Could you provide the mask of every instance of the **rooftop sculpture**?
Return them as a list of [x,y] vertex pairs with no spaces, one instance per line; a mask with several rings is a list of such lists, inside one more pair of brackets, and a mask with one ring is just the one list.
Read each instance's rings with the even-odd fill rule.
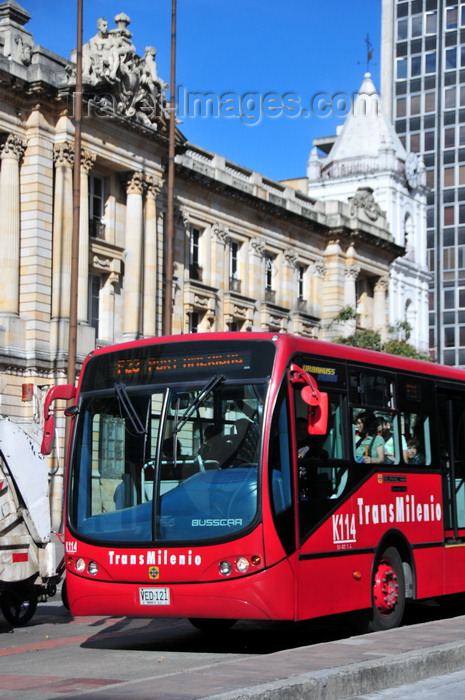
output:
[[132,33],[127,29],[131,19],[123,12],[114,17],[116,28],[109,30],[107,21],[103,16],[97,20],[98,32],[83,47],[83,83],[88,94],[90,87],[94,93],[92,99],[99,110],[136,119],[153,128],[157,128],[158,120],[169,118],[165,92],[167,85],[158,75],[155,59],[156,49],[150,46],[145,49],[144,56],[140,57],[135,52],[135,46],[131,43]]

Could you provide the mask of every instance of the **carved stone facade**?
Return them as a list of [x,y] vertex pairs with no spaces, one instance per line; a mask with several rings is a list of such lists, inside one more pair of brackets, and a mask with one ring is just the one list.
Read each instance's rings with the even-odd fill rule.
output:
[[[370,219],[363,207],[316,199],[187,143],[177,131],[173,305],[172,332],[239,330],[289,331],[309,337],[333,337],[326,327],[335,314],[355,297],[355,286],[362,279],[366,287],[365,322],[377,327],[387,319],[386,290],[379,282],[387,278],[391,262],[404,251],[388,233],[383,212]],[[0,4],[0,200],[3,208],[0,223],[3,251],[0,318],[0,412],[39,434],[42,401],[47,387],[66,380],[70,301],[74,145],[73,96],[74,64],[36,45],[25,27],[30,15],[15,2]],[[130,19],[123,12],[115,18],[116,28],[109,30],[106,22],[98,21],[98,33],[85,47],[85,114],[82,128],[77,360],[79,364],[97,346],[161,334],[163,326],[167,192],[165,167],[167,159],[165,84],[157,76],[152,48],[138,58],[128,28]],[[22,401],[21,384],[34,384],[33,401]],[[55,468],[54,485],[62,477],[62,462]],[[59,510],[60,487],[53,496]]]
[[[392,125],[381,109],[380,100],[370,75],[366,74],[353,108],[337,137],[316,140],[309,159],[307,171],[306,193],[313,197],[325,199],[336,199],[349,202],[351,213],[374,223],[382,216],[386,217],[394,242],[406,248],[405,255],[396,259],[390,267],[387,285],[387,294],[389,306],[389,322],[393,327],[399,322],[408,322],[413,329],[409,341],[424,353],[428,351],[428,285],[430,281],[426,258],[426,184],[424,164],[412,154],[407,154]],[[359,270],[358,293],[355,305],[365,323],[371,324],[371,315],[365,310],[375,303],[375,288],[371,281],[364,280],[364,271]],[[415,181],[409,173],[408,162],[413,159]],[[317,146],[321,148],[319,157]],[[349,323],[345,327],[349,333]]]

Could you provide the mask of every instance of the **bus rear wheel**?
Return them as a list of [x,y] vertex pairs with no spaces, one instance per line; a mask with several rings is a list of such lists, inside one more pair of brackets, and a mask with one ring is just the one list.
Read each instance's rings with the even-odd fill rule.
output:
[[225,619],[217,618],[219,619],[203,618],[188,618],[190,623],[197,629],[205,632],[214,633],[224,631],[229,629],[236,623],[236,619]]
[[395,547],[388,547],[376,561],[373,580],[372,597],[372,608],[368,625],[368,631],[377,631],[391,629],[397,627],[401,624],[405,608],[405,580],[402,559]]

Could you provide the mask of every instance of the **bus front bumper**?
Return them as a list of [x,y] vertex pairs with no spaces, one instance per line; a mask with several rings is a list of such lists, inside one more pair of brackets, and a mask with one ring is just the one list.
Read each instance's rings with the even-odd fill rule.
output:
[[154,582],[144,583],[101,581],[80,576],[68,571],[66,578],[67,593],[72,615],[99,615],[149,617],[193,617],[253,620],[295,620],[295,587],[294,576],[288,561],[284,560],[275,566],[248,576],[211,582],[167,583]]

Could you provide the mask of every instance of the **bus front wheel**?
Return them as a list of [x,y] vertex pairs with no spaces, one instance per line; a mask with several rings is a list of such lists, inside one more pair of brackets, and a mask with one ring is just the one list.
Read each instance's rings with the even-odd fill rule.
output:
[[377,631],[391,629],[397,627],[401,624],[405,607],[405,580],[402,559],[395,547],[389,547],[377,558],[374,570],[372,594],[372,608],[368,625],[369,631]]

